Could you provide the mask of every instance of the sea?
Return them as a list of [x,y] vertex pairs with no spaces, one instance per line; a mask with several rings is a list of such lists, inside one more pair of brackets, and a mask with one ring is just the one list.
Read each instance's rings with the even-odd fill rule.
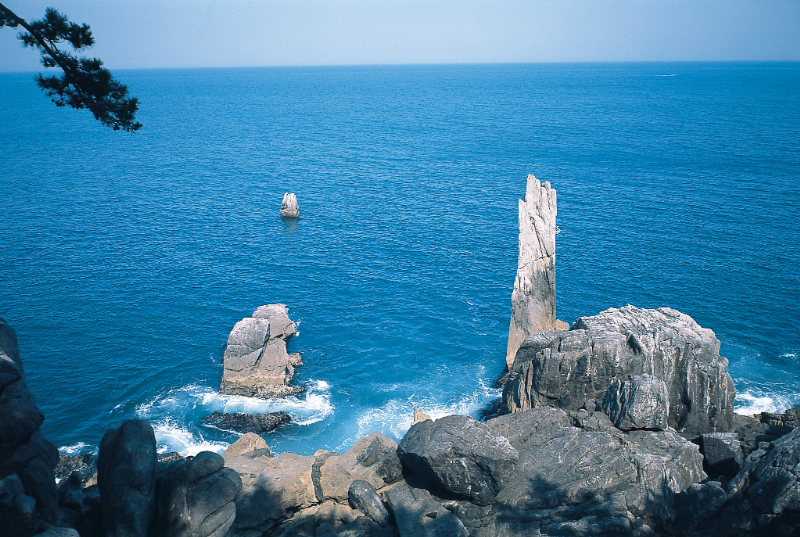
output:
[[[425,65],[129,70],[113,73],[140,101],[141,131],[131,134],[104,129],[88,111],[56,108],[35,85],[32,73],[0,73],[0,315],[16,330],[29,386],[46,418],[41,431],[64,453],[95,452],[105,431],[132,417],[152,423],[160,452],[222,451],[240,435],[208,426],[202,419],[214,412],[289,412],[293,422],[264,436],[273,453],[345,450],[374,430],[399,441],[410,426],[414,407],[435,417],[456,413],[480,417],[501,395],[494,382],[503,371],[518,248],[517,205],[531,173],[557,190],[557,316],[566,322],[624,305],[677,308],[717,334],[736,387],[736,412],[781,411],[800,403],[800,63],[601,63],[589,64]],[[285,303],[299,328],[288,349],[303,356],[293,382],[308,387],[304,393],[275,401],[218,394],[227,337],[236,322],[268,303]],[[302,216],[292,222],[278,214],[285,192],[296,193]]]

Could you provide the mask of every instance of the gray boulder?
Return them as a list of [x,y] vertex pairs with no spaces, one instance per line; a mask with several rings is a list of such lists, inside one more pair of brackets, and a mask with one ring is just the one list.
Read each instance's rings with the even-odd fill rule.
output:
[[592,317],[580,317],[569,331],[551,330],[527,337],[517,353],[504,388],[503,400],[510,411],[516,412],[547,405],[551,405],[570,410],[577,410],[589,399],[602,400],[614,380],[626,381],[635,376],[647,374],[663,381],[667,387],[669,404],[668,425],[683,433],[730,432],[733,422],[734,386],[727,369],[728,361],[719,355],[720,343],[712,331],[701,327],[688,316],[670,308],[645,309],[627,306],[618,309],[612,308]]
[[235,325],[229,336],[223,359],[223,374],[219,393],[264,398],[281,397],[302,392],[306,388],[299,386],[289,386],[294,374],[295,367],[303,365],[299,354],[288,354],[286,344],[296,331],[296,325],[288,318],[288,310],[284,304],[270,304],[258,308],[251,317],[244,318]]
[[119,428],[107,430],[102,439],[97,460],[98,485],[102,503],[103,526],[107,537],[146,537],[155,509],[154,497],[155,485],[156,443],[153,429],[148,422],[138,419],[131,419],[122,423]]
[[229,414],[216,411],[202,421],[221,429],[236,431],[246,433],[262,434],[274,430],[291,421],[291,416],[287,413],[282,411],[262,414]]
[[667,388],[665,383],[656,377],[646,374],[634,376],[628,381],[617,379],[612,383],[603,399],[602,406],[603,410],[615,425],[622,430],[646,429],[653,430],[665,430],[667,426],[669,407]]
[[518,221],[519,227],[519,243],[518,266],[511,299],[512,308],[507,349],[507,367],[511,368],[519,346],[526,337],[539,332],[556,328],[555,265],[556,205],[556,191],[552,189],[549,182],[540,183],[533,175],[528,175],[527,180],[525,199],[519,201]]
[[387,491],[386,497],[396,520],[399,531],[400,537],[468,537],[469,533],[460,520],[454,515],[435,501],[427,490],[413,488],[406,485],[402,485]]
[[415,483],[441,494],[470,500],[479,505],[485,505],[492,502],[497,494],[514,473],[519,455],[506,438],[497,435],[486,425],[466,416],[451,415],[434,421],[428,420],[418,423],[410,428],[399,445],[397,451],[407,479],[414,478]]
[[700,450],[704,457],[704,467],[708,475],[715,478],[719,476],[732,476],[736,474],[740,468],[743,462],[743,455],[739,436],[735,433],[707,433],[700,436],[699,440]]
[[224,459],[218,454],[206,451],[195,456],[171,464],[160,470],[156,481],[157,506],[153,533],[157,537],[224,537],[234,522],[236,511],[234,500],[242,488],[242,482],[236,471],[224,467]]
[[300,216],[299,207],[295,193],[285,193],[282,202],[280,212],[280,216],[285,217],[292,218],[296,218]]
[[373,487],[368,482],[359,479],[352,482],[348,491],[348,499],[350,506],[354,509],[358,509],[380,525],[385,527],[389,525],[389,514],[380,498]]

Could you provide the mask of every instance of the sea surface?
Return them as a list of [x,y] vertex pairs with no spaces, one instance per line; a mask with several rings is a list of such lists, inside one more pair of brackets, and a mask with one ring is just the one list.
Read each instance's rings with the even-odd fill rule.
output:
[[[476,416],[501,394],[492,385],[503,369],[517,254],[517,200],[524,195],[527,174],[552,183],[558,195],[557,316],[567,321],[622,305],[677,308],[717,334],[737,390],[737,412],[781,411],[800,401],[800,63],[625,63],[609,64],[453,65],[117,71],[115,75],[140,99],[141,131],[133,135],[104,129],[87,112],[55,108],[35,85],[32,73],[0,73],[0,315],[16,329],[29,384],[46,418],[42,432],[66,453],[95,449],[105,430],[132,416],[151,420],[161,451],[223,450],[238,435],[205,426],[201,419],[214,411],[247,412],[287,411],[295,422],[265,436],[272,451],[308,454],[322,448],[343,451],[374,430],[399,440],[410,425],[414,405],[435,417],[457,412]],[[286,303],[300,330],[288,347],[303,357],[294,382],[310,387],[303,395],[272,401],[217,395],[227,337],[235,323],[267,303]],[[284,192],[296,192],[301,219],[284,222],[278,214]]]

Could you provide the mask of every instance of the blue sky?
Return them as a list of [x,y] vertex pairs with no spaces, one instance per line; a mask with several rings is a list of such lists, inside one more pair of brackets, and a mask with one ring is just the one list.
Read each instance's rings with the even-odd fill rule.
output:
[[[101,58],[110,69],[136,68],[439,63],[616,61],[726,61],[757,60],[800,61],[800,0],[528,0],[440,0],[46,0],[2,0],[5,5],[27,20],[41,17],[50,4],[77,22],[90,24],[98,43],[90,54]],[[0,29],[0,72],[40,70],[37,53],[21,48],[12,29]]]

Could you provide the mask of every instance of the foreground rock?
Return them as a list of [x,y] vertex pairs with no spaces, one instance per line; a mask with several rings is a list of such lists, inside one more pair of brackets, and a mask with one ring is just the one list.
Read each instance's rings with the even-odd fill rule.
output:
[[244,318],[235,325],[229,336],[223,359],[224,369],[219,393],[264,398],[281,397],[302,392],[306,388],[299,386],[289,386],[294,374],[294,368],[303,364],[299,354],[287,354],[286,344],[296,331],[296,325],[288,318],[288,310],[284,304],[270,304],[258,308],[251,317]]
[[414,477],[416,484],[442,495],[468,499],[479,505],[486,505],[492,502],[497,494],[513,476],[519,456],[506,438],[493,433],[488,426],[466,416],[451,415],[434,421],[425,420],[411,427],[398,447],[398,455],[408,477]]
[[98,484],[102,507],[103,528],[107,537],[146,537],[155,511],[155,481],[156,443],[153,428],[145,420],[131,419],[122,423],[119,428],[107,430],[102,439],[97,460]]
[[[59,522],[58,499],[53,471],[58,461],[58,452],[54,445],[45,439],[40,432],[40,427],[44,420],[27,385],[15,331],[0,317],[0,479],[4,480],[13,491],[9,505],[4,508],[0,505],[0,518],[5,513],[16,520],[23,520],[20,531],[33,533],[41,521],[53,524]],[[18,491],[18,485],[22,485],[22,491]]]
[[298,202],[295,193],[285,193],[282,202],[280,212],[280,216],[284,217],[293,218],[297,218],[300,214]]
[[405,485],[387,491],[387,500],[395,516],[401,537],[466,537],[470,535],[462,522],[450,512],[435,501],[427,490],[413,488]]
[[666,384],[662,380],[647,374],[632,377],[629,381],[615,380],[608,389],[602,403],[602,408],[617,428],[628,431],[638,429],[663,430],[667,429],[669,402]]
[[215,411],[212,415],[204,419],[205,422],[223,430],[228,430],[246,433],[252,433],[261,434],[269,432],[291,421],[291,417],[288,413],[281,411],[272,413],[260,414],[228,414]]
[[525,200],[519,200],[519,246],[518,267],[512,295],[512,311],[509,332],[506,362],[509,369],[512,365],[519,347],[525,338],[533,334],[556,328],[555,284],[556,191],[550,187],[549,181],[541,184],[532,174],[527,179]]
[[582,407],[587,400],[602,401],[614,381],[628,381],[634,376],[646,374],[661,380],[667,386],[669,403],[668,425],[681,432],[698,434],[731,431],[733,423],[734,386],[727,369],[728,361],[719,355],[720,343],[712,331],[701,327],[688,316],[670,308],[645,309],[627,306],[607,310],[595,316],[578,318],[570,331],[553,330],[533,335],[526,339],[518,351],[504,390],[503,399],[510,411],[516,412],[551,404],[571,411]]

